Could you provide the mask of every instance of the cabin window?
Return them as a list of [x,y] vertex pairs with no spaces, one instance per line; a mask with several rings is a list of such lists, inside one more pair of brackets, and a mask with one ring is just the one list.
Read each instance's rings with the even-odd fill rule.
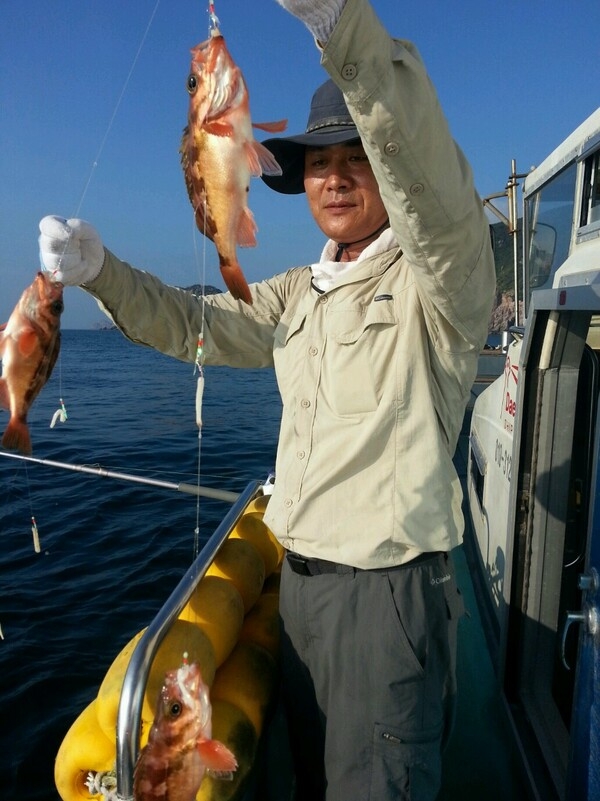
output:
[[527,247],[527,268],[529,280],[529,295],[533,289],[552,287],[553,274],[561,266],[568,256],[573,222],[576,174],[576,164],[572,164],[545,184],[539,191],[527,198],[525,204]]
[[600,150],[591,156],[586,160],[584,169],[583,198],[580,225],[581,227],[595,223],[600,222]]

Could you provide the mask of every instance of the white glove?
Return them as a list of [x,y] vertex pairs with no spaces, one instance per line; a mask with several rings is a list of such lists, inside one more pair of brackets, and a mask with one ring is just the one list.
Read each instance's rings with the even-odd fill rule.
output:
[[39,226],[41,234],[39,238],[40,258],[42,268],[51,274],[54,280],[63,284],[75,286],[89,282],[98,276],[103,266],[105,254],[101,239],[93,226],[83,220],[74,218],[68,220],[55,216],[46,216],[40,222]]
[[309,29],[313,35],[319,42],[324,43],[328,40],[343,10],[346,0],[276,0],[282,7],[302,21]]

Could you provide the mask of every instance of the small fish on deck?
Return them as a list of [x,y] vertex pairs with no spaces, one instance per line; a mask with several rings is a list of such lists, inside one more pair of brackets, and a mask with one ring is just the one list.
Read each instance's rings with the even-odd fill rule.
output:
[[134,772],[134,801],[193,801],[207,771],[222,778],[229,778],[237,768],[236,758],[224,744],[211,738],[212,730],[212,714],[208,686],[203,682],[198,664],[193,663],[189,665],[185,662],[179,669],[167,672],[159,697],[156,714],[147,744],[140,754]]
[[6,324],[0,326],[0,355],[2,359],[2,376],[0,380],[0,406],[10,411],[10,419],[1,441],[2,447],[18,451],[27,455],[32,452],[31,440],[27,422],[27,413],[33,402],[51,374],[60,350],[60,317],[63,310],[63,285],[52,280],[47,273],[38,272],[32,284],[26,288]]
[[250,113],[248,91],[241,71],[230,55],[219,29],[214,27],[208,39],[191,50],[192,58],[187,87],[190,97],[188,124],[184,130],[180,151],[188,194],[194,210],[197,228],[215,243],[224,280],[233,296],[251,305],[252,300],[249,288],[237,259],[236,246],[255,247],[257,226],[247,203],[250,176],[281,175],[281,169],[270,151],[254,139],[252,126],[270,132],[284,131],[288,120],[269,123],[252,123]]

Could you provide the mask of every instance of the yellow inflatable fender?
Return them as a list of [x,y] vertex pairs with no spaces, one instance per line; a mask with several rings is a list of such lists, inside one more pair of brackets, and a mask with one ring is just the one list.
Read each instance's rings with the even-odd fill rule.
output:
[[284,549],[263,521],[261,514],[243,514],[229,536],[229,540],[239,538],[253,544],[261,555],[265,564],[265,577],[274,572],[283,557]]
[[272,705],[278,680],[278,669],[277,662],[269,652],[259,644],[251,642],[239,642],[226,662],[218,669],[211,691],[211,699],[227,701],[239,707],[251,721],[257,734],[261,734],[266,716]]
[[240,635],[240,642],[253,642],[263,647],[277,660],[279,656],[280,625],[279,620],[279,598],[277,593],[263,593],[245,618]]
[[245,509],[245,514],[253,514],[258,515],[262,518],[267,507],[271,495],[259,495],[255,498],[249,502]]
[[244,605],[242,597],[236,587],[230,580],[213,575],[204,575],[180,615],[180,619],[188,621],[203,631],[209,639],[213,647],[216,666],[222,664],[232,651],[239,637],[244,617]]
[[206,572],[207,576],[215,576],[230,580],[238,590],[242,598],[244,607],[244,613],[248,612],[260,596],[265,578],[265,565],[261,555],[252,543],[242,539],[227,539],[219,549],[218,553]]
[[97,715],[97,701],[95,698],[79,715],[68,730],[56,755],[54,776],[56,788],[63,801],[88,801],[92,797],[85,783],[89,772],[108,771],[113,770],[115,765],[115,743],[105,736],[99,727]]

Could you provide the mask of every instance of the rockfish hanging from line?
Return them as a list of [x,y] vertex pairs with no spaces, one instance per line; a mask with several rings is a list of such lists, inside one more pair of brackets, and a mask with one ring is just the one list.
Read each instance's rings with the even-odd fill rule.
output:
[[188,194],[194,210],[198,229],[215,243],[224,280],[233,297],[252,303],[250,291],[237,259],[236,246],[255,246],[257,226],[247,204],[250,176],[280,175],[282,170],[269,150],[253,138],[252,126],[270,132],[284,131],[288,120],[269,123],[251,123],[248,92],[241,72],[229,54],[223,37],[215,26],[209,39],[192,49],[192,60],[187,86],[190,97],[188,124],[184,131],[180,152]]
[[0,406],[10,411],[10,419],[1,442],[4,448],[17,450],[26,455],[32,453],[31,440],[26,420],[28,411],[34,400],[50,376],[60,350],[60,316],[63,310],[63,284],[51,280],[47,273],[38,272],[32,284],[26,288],[6,324],[0,327],[0,355],[2,359],[2,376],[0,380]]
[[238,766],[234,756],[224,744],[211,738],[212,722],[212,712],[207,685],[203,682],[198,665],[194,663],[189,665],[184,661],[180,669],[167,672],[159,698],[156,714],[147,744],[140,754],[134,772],[134,801],[194,801],[206,771],[229,779]]

